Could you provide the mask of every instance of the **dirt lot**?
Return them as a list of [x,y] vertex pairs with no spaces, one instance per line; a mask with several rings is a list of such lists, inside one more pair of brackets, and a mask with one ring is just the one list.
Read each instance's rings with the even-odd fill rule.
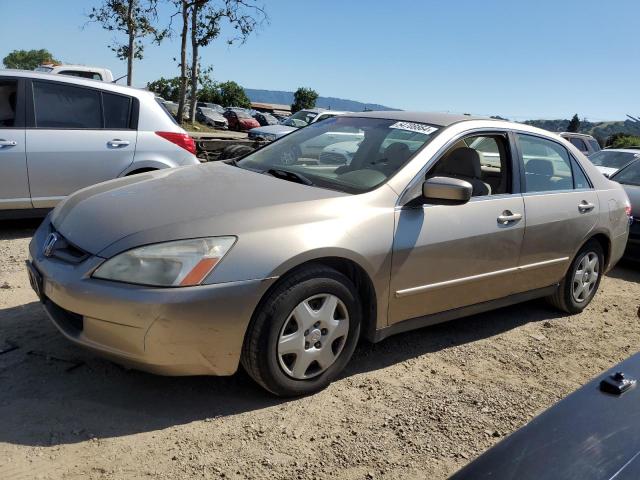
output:
[[332,478],[443,479],[599,372],[639,350],[640,330],[636,313],[640,299],[640,268],[622,265],[610,273],[590,307],[578,316],[560,316],[540,300],[391,338],[377,345],[361,344],[344,376],[321,394],[286,402],[269,396],[241,373],[229,378],[165,378],[123,369],[67,343],[47,320],[28,284],[23,264],[34,222],[0,223],[0,351],[14,345],[18,348],[0,355],[0,477],[68,479],[196,478],[317,479]]

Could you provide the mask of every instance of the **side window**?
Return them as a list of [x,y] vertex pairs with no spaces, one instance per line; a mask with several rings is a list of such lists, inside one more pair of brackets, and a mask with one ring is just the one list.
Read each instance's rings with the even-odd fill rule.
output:
[[519,134],[518,136],[524,164],[525,174],[525,187],[527,192],[536,192],[573,189],[573,179],[570,159],[568,153],[564,147],[552,141],[537,137]]
[[597,140],[593,139],[588,139],[589,143],[592,147],[594,152],[597,152],[601,150],[601,148]]
[[35,108],[35,122],[37,128],[102,129],[102,124],[100,100],[100,93],[96,90],[50,82],[33,81],[33,93]]
[[586,145],[582,139],[574,137],[572,137],[571,139],[570,137],[570,142],[575,146],[582,152],[584,152],[588,151],[588,149]]
[[108,129],[125,129],[129,128],[129,123],[131,107],[131,97],[107,93],[102,92],[103,99],[105,128]]
[[573,173],[574,185],[574,189],[586,189],[591,188],[591,186],[583,171],[577,161],[572,156],[571,161]]
[[474,135],[463,139],[463,141],[457,143],[436,163],[427,176],[446,176],[465,180],[472,184],[473,188],[472,196],[480,196],[504,194],[511,193],[509,150],[506,137],[499,135]]
[[59,74],[78,77],[83,78],[98,80],[103,80],[101,75],[98,72],[82,71],[65,70],[59,72]]
[[0,128],[14,127],[16,119],[17,93],[17,80],[0,80]]

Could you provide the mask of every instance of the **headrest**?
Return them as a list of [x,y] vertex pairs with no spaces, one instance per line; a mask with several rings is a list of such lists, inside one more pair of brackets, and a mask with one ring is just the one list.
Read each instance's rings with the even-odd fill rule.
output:
[[554,171],[553,164],[551,161],[543,159],[531,159],[525,163],[525,169],[526,173],[548,176],[554,176]]
[[403,164],[411,157],[411,152],[407,144],[400,142],[395,142],[386,147],[385,152],[385,157],[388,164]]
[[452,152],[438,164],[437,173],[474,178],[481,178],[481,171],[480,158],[478,152],[474,149],[467,147],[460,147]]

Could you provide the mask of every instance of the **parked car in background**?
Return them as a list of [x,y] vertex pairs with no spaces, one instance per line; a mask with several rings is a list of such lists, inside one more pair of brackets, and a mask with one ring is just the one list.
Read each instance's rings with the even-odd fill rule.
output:
[[[607,179],[574,147],[557,136],[530,126],[458,115],[399,112],[368,112],[340,116],[310,125],[238,159],[117,180],[80,191],[57,207],[36,232],[29,247],[32,262],[27,265],[32,283],[52,321],[67,339],[123,363],[158,373],[177,375],[201,374],[230,375],[241,365],[259,384],[275,394],[287,396],[311,393],[327,385],[343,371],[361,337],[378,342],[393,334],[543,296],[559,309],[571,313],[581,312],[593,299],[603,275],[622,257],[629,229],[627,196],[620,185]],[[320,165],[301,154],[306,142],[336,132],[363,137],[349,165]],[[478,148],[498,154],[487,166]]]
[[598,142],[595,138],[590,135],[571,132],[562,132],[558,134],[567,140],[580,150],[584,155],[589,156],[592,154],[601,150],[601,148]]
[[615,181],[621,184],[629,197],[630,203],[630,210],[629,214],[631,223],[629,237],[625,253],[626,258],[636,261],[640,261],[640,159],[636,159],[611,176],[611,180]]
[[507,437],[449,478],[449,480],[634,480],[640,478],[640,423],[635,420],[640,412],[640,391],[635,384],[640,377],[640,354],[636,354],[597,377],[536,417],[523,427]]
[[0,213],[26,214],[33,209],[50,209],[66,196],[77,190],[96,183],[137,173],[185,165],[198,165],[193,140],[178,126],[150,92],[118,85],[72,77],[14,70],[0,70]]
[[196,106],[199,107],[212,109],[221,114],[223,114],[225,110],[225,108],[218,104],[207,102],[197,102]]
[[270,114],[265,112],[256,112],[252,116],[259,122],[260,126],[276,125],[280,123],[277,118]]
[[640,159],[640,151],[633,149],[605,149],[595,153],[588,158],[605,176],[609,177],[615,174],[615,173],[629,164]]
[[34,69],[34,71],[43,73],[58,74],[72,76],[89,79],[98,80],[106,82],[113,82],[114,78],[112,73],[109,69],[98,67],[79,65],[74,65],[44,64]]
[[228,120],[220,113],[212,108],[198,106],[196,109],[196,120],[208,126],[223,129],[228,129]]
[[225,111],[223,115],[227,120],[229,129],[239,131],[246,131],[261,126],[246,110],[238,108],[230,108]]
[[329,111],[321,109],[305,109],[297,112],[289,117],[280,124],[256,128],[249,132],[249,138],[256,139],[261,138],[270,141],[277,139],[300,128],[322,120],[346,113],[341,111]]

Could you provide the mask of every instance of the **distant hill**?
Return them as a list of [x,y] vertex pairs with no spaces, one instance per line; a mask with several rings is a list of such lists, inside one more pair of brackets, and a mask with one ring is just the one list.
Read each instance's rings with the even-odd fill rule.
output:
[[[608,137],[616,133],[622,133],[640,136],[640,123],[629,120],[623,121],[597,122],[589,122],[581,121],[579,132],[589,134],[595,137],[603,146]],[[564,120],[530,120],[523,123],[554,132],[566,131],[569,122],[568,118]]]
[[[336,97],[321,97],[317,98],[316,106],[320,108],[359,112],[366,110],[398,110],[393,108],[377,104],[364,103],[352,100],[335,98]],[[276,91],[244,88],[245,92],[251,101],[258,102],[291,105],[294,99],[294,93],[286,91]]]

